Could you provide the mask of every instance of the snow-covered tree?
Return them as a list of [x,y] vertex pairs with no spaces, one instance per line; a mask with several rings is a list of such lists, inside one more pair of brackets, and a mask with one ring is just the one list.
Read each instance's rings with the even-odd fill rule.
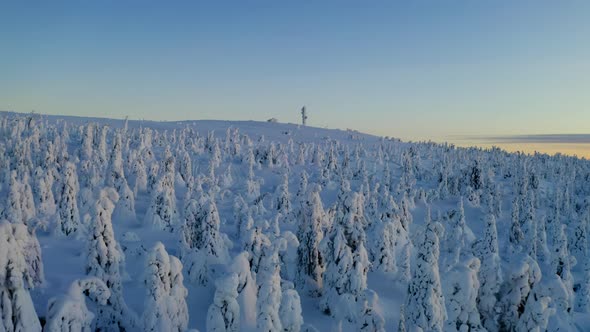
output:
[[197,281],[205,286],[208,281],[208,275],[211,265],[227,263],[228,255],[226,244],[220,230],[220,219],[215,202],[211,199],[202,198],[200,203],[193,199],[186,204],[184,216],[184,221],[181,231],[181,237],[182,249],[186,252],[183,256],[191,280]]
[[175,192],[174,187],[174,178],[169,175],[164,175],[157,183],[153,191],[151,203],[147,212],[146,213],[146,222],[157,228],[164,230],[172,231],[178,227],[178,217]]
[[147,292],[145,303],[145,309],[142,319],[144,331],[186,331],[188,323],[188,310],[185,299],[188,294],[187,289],[183,286],[182,265],[176,257],[168,255],[162,242],[157,242],[147,259],[144,282],[146,286]]
[[545,216],[541,216],[536,223],[537,228],[536,231],[536,237],[537,241],[536,246],[536,250],[537,260],[540,262],[546,262],[550,261],[551,256],[548,245],[547,233],[546,224],[546,220]]
[[573,222],[573,233],[571,237],[571,241],[567,241],[572,244],[569,246],[571,255],[578,258],[586,258],[588,251],[588,224],[590,221],[590,209],[581,216],[574,218]]
[[142,155],[140,151],[138,156],[133,161],[131,170],[129,178],[129,183],[135,196],[139,194],[147,192],[148,186],[148,176],[145,163]]
[[411,199],[414,195],[414,187],[416,183],[415,168],[414,161],[411,152],[406,151],[402,155],[402,173],[397,188],[397,192],[399,196],[403,196],[407,195]]
[[238,291],[237,291],[239,283],[238,276],[234,273],[232,273],[227,276],[217,279],[215,282],[216,289],[214,297],[214,301],[210,306],[207,313],[206,327],[208,332],[236,332],[240,330],[240,307],[237,300],[238,295]]
[[372,253],[373,258],[372,267],[373,269],[388,273],[394,273],[397,271],[396,256],[396,244],[399,240],[397,237],[399,236],[397,232],[400,231],[401,225],[398,220],[393,221],[377,222],[376,223],[371,239],[374,239],[374,243]]
[[566,225],[561,225],[553,236],[553,256],[551,264],[554,272],[560,277],[568,289],[573,289],[573,277],[571,271],[571,269],[576,263],[575,257],[571,256],[569,252],[566,231]]
[[179,152],[179,156],[177,159],[179,160],[178,167],[178,172],[182,179],[185,183],[188,183],[192,177],[192,161],[188,151],[187,151],[183,149],[183,150]]
[[95,314],[88,309],[85,299],[87,295],[93,302],[104,306],[110,295],[110,291],[103,281],[94,277],[90,277],[83,279],[74,281],[65,295],[55,298],[50,299],[48,305],[46,322],[43,330],[49,332],[74,331],[89,332],[94,331],[94,322]]
[[357,324],[358,331],[369,332],[385,332],[385,321],[380,312],[378,305],[378,297],[376,292],[368,290],[364,295],[360,302],[360,309],[359,318]]
[[485,221],[485,230],[483,238],[474,244],[474,251],[476,255],[480,260],[481,266],[479,270],[478,277],[480,284],[479,293],[477,297],[477,307],[481,316],[483,325],[487,329],[492,331],[497,329],[498,314],[496,308],[498,295],[502,281],[502,275],[500,262],[496,221],[494,214],[487,214]]
[[297,250],[297,279],[296,284],[299,289],[306,289],[316,294],[322,286],[323,261],[320,249],[320,243],[323,238],[323,234],[322,225],[324,217],[324,212],[322,202],[319,193],[319,187],[316,186],[309,191],[307,199],[301,209],[301,214],[302,220],[300,220],[298,235],[300,245]]
[[[353,265],[353,257],[351,249],[347,244],[342,227],[337,227],[329,240],[324,242],[323,253],[331,256],[326,258],[326,269],[324,274],[325,288],[321,305],[322,310],[330,314],[334,317],[338,317],[342,319],[346,313],[342,313],[338,312],[340,305],[338,304],[342,301],[341,297],[347,296],[351,290],[351,281]],[[354,302],[354,298],[350,299]]]
[[367,252],[365,248],[365,235],[363,227],[367,225],[363,209],[364,195],[349,191],[347,181],[343,181],[343,189],[337,203],[335,220],[330,233],[322,242],[322,254],[325,259],[326,270],[324,274],[324,282],[325,294],[320,305],[322,310],[329,313],[333,316],[352,320],[357,312],[350,308],[354,307],[367,287],[367,274],[370,264]]
[[302,308],[299,294],[293,287],[292,283],[286,282],[282,282],[282,296],[279,311],[279,315],[283,330],[281,331],[290,332],[299,332],[303,324]]
[[263,228],[265,228],[266,221],[259,221],[248,233],[243,243],[243,249],[249,253],[249,259],[251,271],[255,273],[258,273],[261,264],[261,260],[263,257],[263,252],[265,248],[271,245],[271,242],[268,236],[264,233]]
[[275,192],[275,195],[273,199],[273,206],[275,210],[284,215],[288,215],[291,211],[291,203],[289,190],[288,185],[288,175],[286,172],[283,176],[283,182],[278,186]]
[[253,221],[250,210],[247,204],[243,198],[239,193],[235,199],[233,204],[234,218],[236,233],[237,238],[243,238],[247,233],[253,226]]
[[259,270],[257,274],[258,289],[257,308],[257,330],[266,332],[279,331],[283,329],[280,318],[279,311],[281,303],[282,295],[280,271],[280,262],[278,252],[279,248],[276,246],[268,246],[264,248]]
[[478,292],[480,285],[478,278],[478,273],[480,266],[480,261],[476,258],[471,258],[465,262],[456,264],[444,278],[444,286],[447,316],[445,331],[486,331],[481,324],[480,315],[476,303]]
[[44,171],[41,167],[37,167],[35,171],[34,186],[36,194],[35,197],[35,204],[40,218],[46,218],[50,217],[54,215],[56,211],[56,207],[54,195],[52,190],[53,182],[53,177],[49,171]]
[[522,228],[524,239],[527,239],[523,243],[523,249],[529,256],[533,257],[537,257],[537,245],[538,241],[537,234],[537,225],[535,211],[534,200],[532,190],[529,190],[525,198],[523,199],[524,203],[521,221]]
[[13,223],[26,223],[23,202],[23,196],[22,185],[19,181],[17,177],[17,172],[14,170],[10,172],[9,190],[8,195],[5,206],[4,217],[8,220]]
[[30,295],[29,290],[38,285],[42,279],[42,269],[39,245],[36,238],[29,232],[24,224],[12,224],[2,220],[0,224],[0,260],[0,330],[9,332],[16,331],[41,331],[41,326]]
[[123,253],[115,238],[111,221],[114,204],[118,199],[118,195],[114,189],[110,188],[105,188],[100,191],[100,195],[94,206],[92,214],[92,221],[89,240],[87,250],[87,259],[85,267],[86,274],[96,277],[104,281],[111,293],[106,305],[99,305],[98,308],[96,328],[106,330],[123,328],[128,329],[132,327],[135,323],[123,299],[121,274],[122,276],[121,265],[125,258]]
[[543,286],[535,285],[526,299],[526,303],[521,317],[516,327],[516,331],[529,331],[536,332],[547,331],[547,328],[550,316],[555,313],[555,309],[550,307],[551,298],[543,295],[539,288]]
[[520,220],[519,218],[520,214],[520,209],[518,197],[513,200],[512,213],[511,225],[509,233],[509,240],[510,254],[515,255],[523,251],[523,243],[525,240],[524,233],[522,232]]
[[517,254],[516,257],[512,257],[510,269],[506,274],[505,281],[500,290],[501,301],[500,305],[502,310],[501,317],[499,321],[500,330],[507,331],[516,329],[520,318],[522,314],[522,309],[525,308],[527,300],[533,287],[541,280],[541,271],[536,261],[527,255]]
[[460,256],[466,245],[466,238],[467,228],[465,220],[465,215],[463,203],[463,198],[460,198],[457,209],[450,212],[448,216],[448,227],[445,228],[444,245],[445,261],[444,259],[443,267],[444,271],[448,271],[459,262]]
[[76,171],[76,166],[72,163],[67,163],[65,169],[65,173],[59,189],[59,200],[56,232],[66,235],[70,235],[76,233],[80,227],[80,217],[77,202],[77,198],[79,187]]
[[442,331],[444,322],[447,318],[444,295],[443,295],[438,263],[440,252],[440,238],[443,236],[444,230],[441,224],[430,221],[430,215],[428,215],[422,242],[419,248],[412,271],[412,278],[408,287],[408,295],[406,324],[411,332],[415,329],[420,329],[424,331]]
[[229,267],[229,271],[237,276],[238,280],[237,289],[237,300],[239,304],[240,317],[242,317],[242,329],[255,329],[257,316],[256,311],[256,307],[258,288],[255,281],[253,272],[251,271],[249,259],[250,253],[243,251],[234,257],[232,262]]

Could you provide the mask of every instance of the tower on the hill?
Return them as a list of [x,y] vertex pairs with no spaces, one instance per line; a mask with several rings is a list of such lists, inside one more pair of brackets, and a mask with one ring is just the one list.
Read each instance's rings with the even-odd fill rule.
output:
[[308,117],[307,115],[305,106],[303,106],[301,110],[302,120],[302,125],[304,126],[306,125],[306,121]]

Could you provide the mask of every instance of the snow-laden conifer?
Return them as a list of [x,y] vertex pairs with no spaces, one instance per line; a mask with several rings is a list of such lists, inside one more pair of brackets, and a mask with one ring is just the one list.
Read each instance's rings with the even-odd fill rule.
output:
[[412,278],[408,287],[408,295],[406,323],[410,331],[416,329],[420,329],[424,331],[443,331],[444,322],[447,318],[444,295],[443,295],[438,263],[440,252],[440,239],[443,235],[444,231],[441,224],[430,221],[430,215],[428,214],[422,241],[419,247],[415,262],[412,271]]
[[163,243],[157,242],[147,259],[144,279],[144,283],[146,287],[146,292],[145,308],[142,319],[144,331],[176,331],[181,332],[186,330],[188,323],[188,310],[185,299],[189,293],[183,284],[182,265],[176,257],[168,255]]
[[90,332],[95,330],[95,313],[91,312],[86,303],[86,297],[89,297],[91,301],[100,305],[105,305],[110,295],[110,291],[103,281],[94,277],[90,277],[83,279],[74,281],[71,285],[67,293],[59,297],[50,299],[48,305],[46,322],[43,330],[49,332],[73,331]]

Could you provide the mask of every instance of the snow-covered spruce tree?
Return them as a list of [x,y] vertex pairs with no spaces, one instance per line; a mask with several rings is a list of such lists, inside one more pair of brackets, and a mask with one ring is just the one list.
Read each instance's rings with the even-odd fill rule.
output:
[[408,232],[409,232],[409,228],[413,221],[413,217],[411,213],[411,209],[412,205],[409,198],[407,194],[404,194],[404,195],[401,202],[401,209],[400,222],[401,222],[404,229]]
[[439,239],[443,236],[444,230],[441,224],[430,221],[430,213],[428,213],[426,221],[426,228],[423,235],[423,240],[419,248],[412,270],[412,278],[408,287],[408,297],[406,322],[410,331],[416,330],[431,331],[442,331],[444,322],[447,317],[445,302],[440,279],[438,263],[440,251],[440,246]]
[[250,201],[257,200],[260,196],[260,183],[256,178],[254,172],[254,164],[250,164],[249,169],[248,176],[246,180],[246,186],[247,196]]
[[400,315],[398,325],[398,332],[405,332],[407,331],[406,326],[405,307],[405,306],[403,303],[400,308]]
[[448,215],[448,227],[445,228],[444,245],[443,245],[445,256],[444,254],[445,259],[442,265],[443,271],[450,271],[459,261],[462,252],[466,246],[466,228],[465,215],[463,203],[463,199],[461,196],[457,209],[451,211]]
[[113,148],[110,155],[108,167],[106,174],[106,185],[115,189],[119,195],[119,199],[116,204],[114,215],[116,219],[127,220],[136,220],[135,207],[135,195],[133,191],[129,186],[124,172],[122,152],[123,154],[123,146],[121,132],[117,131],[114,137]]
[[233,204],[233,212],[236,235],[237,238],[243,238],[252,227],[253,225],[253,221],[250,210],[247,204],[241,195],[242,194],[237,194]]
[[549,251],[546,227],[546,220],[545,216],[541,216],[536,223],[537,228],[536,231],[536,238],[537,242],[536,247],[537,260],[540,262],[546,263],[550,261],[551,255]]
[[522,226],[523,235],[525,240],[523,243],[523,248],[526,253],[533,258],[537,257],[537,225],[535,211],[533,191],[529,190],[526,195],[523,199],[524,204],[523,208],[525,208],[521,212],[522,216],[520,222]]
[[553,245],[553,239],[554,235],[558,232],[560,227],[562,218],[561,213],[561,195],[558,189],[554,191],[556,196],[554,200],[551,205],[552,205],[551,211],[548,213],[546,221],[546,228],[548,244],[550,251],[552,251]]
[[385,323],[384,319],[379,311],[378,304],[378,298],[377,293],[371,290],[367,290],[364,295],[360,302],[360,308],[359,318],[357,324],[358,331],[369,332],[386,332],[384,327]]
[[220,224],[220,219],[215,202],[210,198],[202,198],[200,203],[193,199],[188,202],[185,208],[184,219],[181,234],[181,240],[183,257],[190,279],[203,285],[207,284],[209,276],[209,270],[212,265],[226,263],[229,257],[223,237],[219,230]]
[[238,277],[235,273],[232,273],[227,276],[220,278],[215,281],[216,289],[214,297],[214,301],[210,306],[207,313],[206,328],[207,332],[236,332],[240,330],[240,307],[237,300],[238,294],[238,290],[237,292],[239,282]]
[[416,178],[414,172],[415,168],[413,164],[413,159],[410,152],[404,151],[401,158],[402,166],[402,173],[398,185],[396,189],[397,195],[400,197],[407,195],[409,199],[413,199],[414,195],[414,187],[416,183]]
[[304,322],[303,320],[301,303],[299,294],[293,287],[292,283],[282,281],[282,294],[279,312],[279,315],[283,330],[286,332],[299,332]]
[[389,220],[374,222],[374,226],[372,228],[372,233],[370,237],[373,241],[372,249],[371,250],[373,259],[371,267],[372,269],[388,273],[397,273],[397,266],[396,257],[400,252],[403,246],[405,231],[401,225],[398,218],[393,218]]
[[9,332],[16,331],[41,331],[41,326],[28,290],[38,285],[42,281],[43,273],[41,262],[39,245],[36,238],[29,232],[24,224],[12,224],[2,220],[0,224],[0,247],[2,254],[0,258],[0,330]]
[[547,331],[549,319],[555,313],[555,309],[548,307],[551,301],[550,297],[542,295],[540,288],[542,287],[537,284],[533,288],[528,296],[521,316],[515,329],[517,331]]
[[499,254],[498,237],[496,225],[496,220],[493,213],[489,213],[485,219],[485,230],[483,238],[474,244],[474,252],[481,262],[478,277],[480,284],[479,292],[477,298],[477,308],[481,316],[481,320],[484,327],[490,331],[494,331],[498,329],[498,314],[496,309],[497,305],[497,299],[502,280],[501,264]]
[[170,293],[171,299],[169,314],[172,321],[179,329],[179,331],[186,330],[189,318],[188,308],[185,299],[188,295],[188,290],[184,287],[182,270],[183,268],[181,261],[177,258],[173,256],[170,256],[170,277],[172,285]]
[[242,324],[241,328],[246,329],[255,329],[257,316],[256,311],[256,307],[258,287],[255,282],[253,272],[251,271],[249,259],[250,253],[243,251],[235,256],[229,266],[229,271],[237,276],[238,280],[237,289],[237,300],[239,304],[239,308]]
[[234,179],[233,181],[232,168],[231,164],[228,164],[224,172],[221,176],[219,182],[222,188],[229,188],[233,185]]
[[182,179],[185,183],[188,183],[192,177],[192,161],[188,152],[184,149],[183,149],[177,153],[177,159],[179,160],[178,165],[178,172]]
[[326,261],[326,268],[323,276],[324,282],[324,294],[320,306],[323,311],[342,320],[347,313],[342,311],[349,308],[343,308],[341,303],[348,299],[354,302],[356,298],[349,298],[343,299],[340,297],[346,297],[351,289],[351,275],[353,267],[353,256],[350,247],[348,247],[342,227],[335,227],[329,240],[324,239],[322,244],[323,248],[322,253],[330,257],[325,257]]
[[294,202],[294,212],[297,219],[301,219],[301,212],[304,205],[306,201],[308,192],[308,175],[306,171],[302,169],[300,176],[299,184]]
[[322,242],[322,254],[325,259],[326,269],[323,277],[324,281],[324,296],[320,305],[321,309],[334,317],[345,318],[351,321],[356,320],[357,313],[354,309],[367,287],[367,274],[370,264],[365,246],[365,235],[362,228],[364,216],[362,210],[362,194],[353,193],[346,196],[346,200],[341,205],[342,210],[337,216],[331,232]]
[[301,209],[301,218],[299,224],[298,237],[300,245],[297,250],[297,276],[296,285],[301,290],[306,290],[317,295],[322,286],[323,259],[320,249],[320,243],[323,238],[323,233],[322,226],[324,215],[323,205],[319,193],[319,186],[314,186],[308,193],[307,199]]
[[289,190],[288,185],[288,180],[289,178],[287,172],[283,176],[283,181],[277,188],[273,200],[273,208],[283,215],[288,215],[291,211],[291,203]]
[[158,188],[158,184],[160,179],[159,176],[159,169],[160,167],[158,163],[154,161],[149,166],[147,178],[147,191],[153,195],[154,193]]
[[480,285],[478,278],[478,274],[480,266],[480,261],[476,258],[472,258],[457,264],[446,274],[443,282],[448,319],[445,324],[445,331],[486,331],[481,323],[480,316],[476,303],[478,292]]
[[95,128],[95,134],[93,142],[94,144],[94,149],[97,153],[98,157],[98,161],[102,168],[104,167],[108,161],[107,156],[107,141],[108,127],[104,125],[99,128],[97,125]]
[[128,329],[132,328],[135,324],[134,318],[127,308],[123,298],[121,276],[122,275],[121,266],[124,259],[124,255],[114,236],[111,219],[114,208],[114,202],[118,200],[118,195],[114,189],[110,188],[106,188],[100,190],[100,195],[95,204],[92,214],[92,221],[87,251],[87,259],[85,269],[87,274],[98,278],[105,282],[111,293],[106,305],[98,305],[96,328],[100,330],[117,330],[121,328]]
[[575,257],[571,256],[568,249],[568,245],[566,233],[566,225],[561,225],[553,236],[553,252],[551,264],[554,272],[560,277],[569,293],[569,298],[573,298],[573,276],[570,269],[577,263]]
[[133,191],[134,195],[147,192],[148,186],[148,176],[144,159],[143,155],[143,151],[140,151],[133,161],[132,164],[131,171],[129,175],[129,183]]
[[127,184],[126,181],[122,181],[120,186],[118,190],[119,196],[119,200],[117,201],[115,209],[113,214],[114,218],[120,220],[129,222],[130,221],[136,221],[135,200],[135,195],[131,189]]
[[36,208],[34,200],[32,188],[30,184],[29,175],[28,171],[23,173],[21,180],[21,196],[20,194],[23,217],[23,221],[28,225],[32,224],[32,220],[36,217]]
[[526,303],[532,289],[541,279],[541,271],[536,261],[527,255],[518,254],[511,258],[510,270],[506,272],[506,277],[500,291],[500,296],[501,318],[499,321],[499,331],[511,331],[516,329],[520,318],[522,314],[522,309],[525,308]]
[[113,147],[111,153],[109,157],[109,163],[106,175],[106,180],[105,182],[107,186],[113,187],[118,190],[119,188],[116,186],[120,183],[120,179],[125,179],[123,167],[122,148],[123,150],[121,133],[117,131],[114,136],[113,141]]
[[56,207],[55,200],[52,189],[53,183],[53,177],[49,171],[43,171],[42,167],[37,167],[35,171],[34,186],[36,195],[35,196],[35,205],[36,205],[38,214],[40,218],[48,218],[52,216],[56,213]]
[[146,286],[147,292],[145,304],[145,309],[142,319],[144,331],[186,331],[188,323],[188,310],[185,298],[189,294],[183,284],[182,269],[182,265],[176,257],[168,255],[162,242],[157,242],[148,257],[146,263],[145,277],[144,282]]
[[50,332],[73,331],[89,332],[94,331],[93,321],[96,315],[87,308],[85,298],[87,296],[94,302],[100,305],[105,305],[107,300],[110,296],[110,291],[103,281],[94,277],[91,277],[74,281],[65,295],[55,298],[50,299],[48,303],[46,324],[45,322],[44,331]]
[[56,233],[67,235],[75,234],[80,229],[80,217],[77,202],[77,197],[79,188],[75,164],[68,162],[65,167],[65,173],[59,189],[59,200]]
[[280,263],[278,251],[279,249],[278,244],[263,247],[263,255],[261,261],[259,270],[257,274],[258,291],[257,304],[257,330],[266,332],[281,331],[283,328],[280,319],[279,311],[281,302],[282,295],[280,271]]
[[410,257],[404,248],[410,243],[408,233],[403,227],[401,221],[399,208],[389,193],[385,190],[381,189],[379,196],[380,201],[378,209],[382,223],[378,222],[374,223],[373,231],[370,237],[373,240],[369,242],[372,254],[372,269],[379,270],[389,273],[399,272],[398,275],[404,279],[409,280],[409,271],[410,267],[409,262]]
[[178,227],[178,219],[177,206],[174,185],[174,177],[167,173],[161,178],[160,178],[153,192],[150,206],[146,214],[146,222],[157,228],[164,230],[172,231]]
[[512,211],[511,226],[509,232],[509,245],[510,253],[511,257],[523,251],[523,242],[525,241],[524,234],[522,231],[519,217],[520,213],[519,201],[517,197],[513,201]]
[[22,203],[23,199],[22,198],[23,193],[22,190],[22,186],[17,177],[17,173],[14,169],[10,173],[9,187],[8,196],[6,200],[6,207],[3,213],[4,217],[8,220],[13,223],[25,223],[25,218],[24,207]]
[[270,246],[271,242],[267,235],[263,232],[264,225],[267,221],[258,221],[252,229],[248,232],[247,236],[244,241],[243,245],[243,249],[249,253],[249,259],[251,271],[255,273],[258,273],[263,255],[264,248]]
[[95,123],[87,123],[82,129],[82,139],[80,148],[79,153],[80,160],[91,160],[94,155],[94,148],[93,144],[95,128]]
[[580,259],[584,259],[587,257],[588,249],[588,224],[590,221],[590,210],[586,211],[580,216],[576,218],[572,221],[573,225],[573,232],[570,240],[568,240],[568,243],[571,243],[570,248],[570,253],[575,257]]
[[573,302],[573,294],[571,289],[564,283],[560,277],[555,274],[546,273],[543,277],[543,283],[535,286],[542,286],[538,291],[539,295],[542,296],[550,297],[550,305],[555,311],[555,316],[549,322],[549,330],[560,331],[570,331],[574,329],[572,316]]

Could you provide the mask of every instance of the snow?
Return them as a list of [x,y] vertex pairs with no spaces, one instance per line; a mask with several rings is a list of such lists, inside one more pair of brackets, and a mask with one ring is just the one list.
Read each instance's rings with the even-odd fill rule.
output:
[[1,113],[0,118],[0,212],[5,221],[0,224],[0,331],[13,331],[19,323],[26,330],[40,330],[39,316],[44,318],[46,330],[63,330],[65,321],[77,330],[123,326],[129,331],[157,330],[244,331],[391,331],[396,329],[435,331],[508,329],[590,331],[588,236],[590,217],[590,162],[565,156],[509,154],[498,149],[467,149],[431,143],[408,143],[353,132],[269,122],[239,121],[202,121],[158,122]]

